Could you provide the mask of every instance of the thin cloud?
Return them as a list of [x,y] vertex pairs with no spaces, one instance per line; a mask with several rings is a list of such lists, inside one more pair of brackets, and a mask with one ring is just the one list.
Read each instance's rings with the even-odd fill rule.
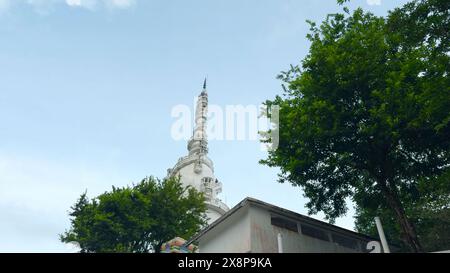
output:
[[367,0],[367,4],[371,6],[377,5],[377,6],[381,5],[381,0]]
[[[109,8],[113,8],[124,9],[129,8],[135,4],[136,0],[65,0],[66,5],[70,6],[71,7],[77,7],[91,9],[91,10],[97,7],[101,6]],[[50,1],[52,0],[48,0],[46,1]]]
[[134,5],[135,4],[135,0],[104,0],[104,4],[110,7],[115,8],[125,9],[130,7]]
[[10,0],[0,0],[0,14],[6,11],[10,8]]
[[94,10],[107,9],[109,10],[114,9],[126,9],[130,8],[136,4],[137,0],[0,0],[0,14],[13,10],[19,9],[25,7],[30,7],[38,13],[41,14],[47,14],[55,11],[55,7],[71,8],[75,9],[79,8],[94,11]]
[[66,5],[67,5],[74,8],[85,8],[90,10],[94,10],[98,3],[97,2],[99,1],[95,0],[65,0]]
[[91,168],[82,162],[72,162],[64,164],[44,158],[21,155],[0,154],[0,219],[2,219],[0,227],[0,252],[76,252],[76,247],[60,243],[58,235],[70,227],[68,212],[83,191],[88,190],[88,194],[91,198],[109,189],[112,185],[126,185],[128,180],[110,172],[111,166],[99,171],[99,166]]
[[134,5],[136,1],[134,0],[65,0],[66,5],[67,5],[74,8],[86,8],[92,10],[96,8],[96,7],[100,7],[102,6],[108,8],[126,9],[129,8]]

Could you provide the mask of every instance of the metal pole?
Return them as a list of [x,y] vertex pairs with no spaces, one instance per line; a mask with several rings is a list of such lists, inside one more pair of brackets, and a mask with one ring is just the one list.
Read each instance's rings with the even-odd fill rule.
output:
[[278,233],[277,237],[278,245],[278,253],[283,253],[282,237],[281,233]]
[[379,217],[375,217],[376,226],[378,231],[378,233],[380,237],[384,253],[390,253],[389,245],[388,245],[384,232],[381,222]]

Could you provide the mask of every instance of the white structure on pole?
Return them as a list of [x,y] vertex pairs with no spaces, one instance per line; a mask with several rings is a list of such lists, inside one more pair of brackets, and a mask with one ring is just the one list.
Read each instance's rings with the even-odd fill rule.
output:
[[280,233],[277,234],[278,249],[278,253],[283,253],[283,249],[282,234]]
[[389,245],[388,245],[381,222],[379,217],[375,217],[376,226],[379,234],[383,249],[383,252],[386,253],[390,253]]
[[181,183],[185,186],[191,186],[204,193],[206,199],[208,223],[210,224],[230,209],[216,196],[222,191],[222,184],[214,175],[214,169],[212,160],[207,156],[208,150],[208,144],[206,132],[208,107],[208,96],[206,88],[206,79],[205,79],[202,91],[198,97],[196,106],[195,117],[195,127],[191,138],[188,143],[188,155],[180,158],[173,168],[168,170],[168,177],[175,177],[180,176]]

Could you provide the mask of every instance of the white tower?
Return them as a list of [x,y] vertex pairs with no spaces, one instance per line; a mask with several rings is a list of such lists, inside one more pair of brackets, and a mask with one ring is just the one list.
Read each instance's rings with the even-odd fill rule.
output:
[[183,185],[187,186],[191,186],[204,193],[208,210],[207,209],[208,224],[210,224],[230,209],[216,196],[222,191],[222,185],[214,175],[214,170],[213,163],[207,155],[208,151],[208,144],[206,132],[208,107],[208,97],[206,89],[206,79],[205,79],[202,91],[197,100],[195,116],[195,127],[191,138],[188,143],[188,155],[180,158],[176,164],[172,169],[168,169],[168,176],[171,177],[180,175],[180,180]]

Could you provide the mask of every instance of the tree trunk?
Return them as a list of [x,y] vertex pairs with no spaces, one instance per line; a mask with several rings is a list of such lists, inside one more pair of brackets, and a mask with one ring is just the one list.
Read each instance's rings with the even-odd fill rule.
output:
[[383,183],[379,183],[381,187],[383,193],[389,206],[393,211],[396,217],[405,236],[404,235],[406,242],[413,252],[423,252],[422,247],[418,239],[416,231],[414,226],[411,222],[406,215],[403,207],[396,192],[388,187],[384,181]]
[[153,246],[154,248],[154,253],[161,253],[161,248],[163,244],[163,242],[160,242]]

